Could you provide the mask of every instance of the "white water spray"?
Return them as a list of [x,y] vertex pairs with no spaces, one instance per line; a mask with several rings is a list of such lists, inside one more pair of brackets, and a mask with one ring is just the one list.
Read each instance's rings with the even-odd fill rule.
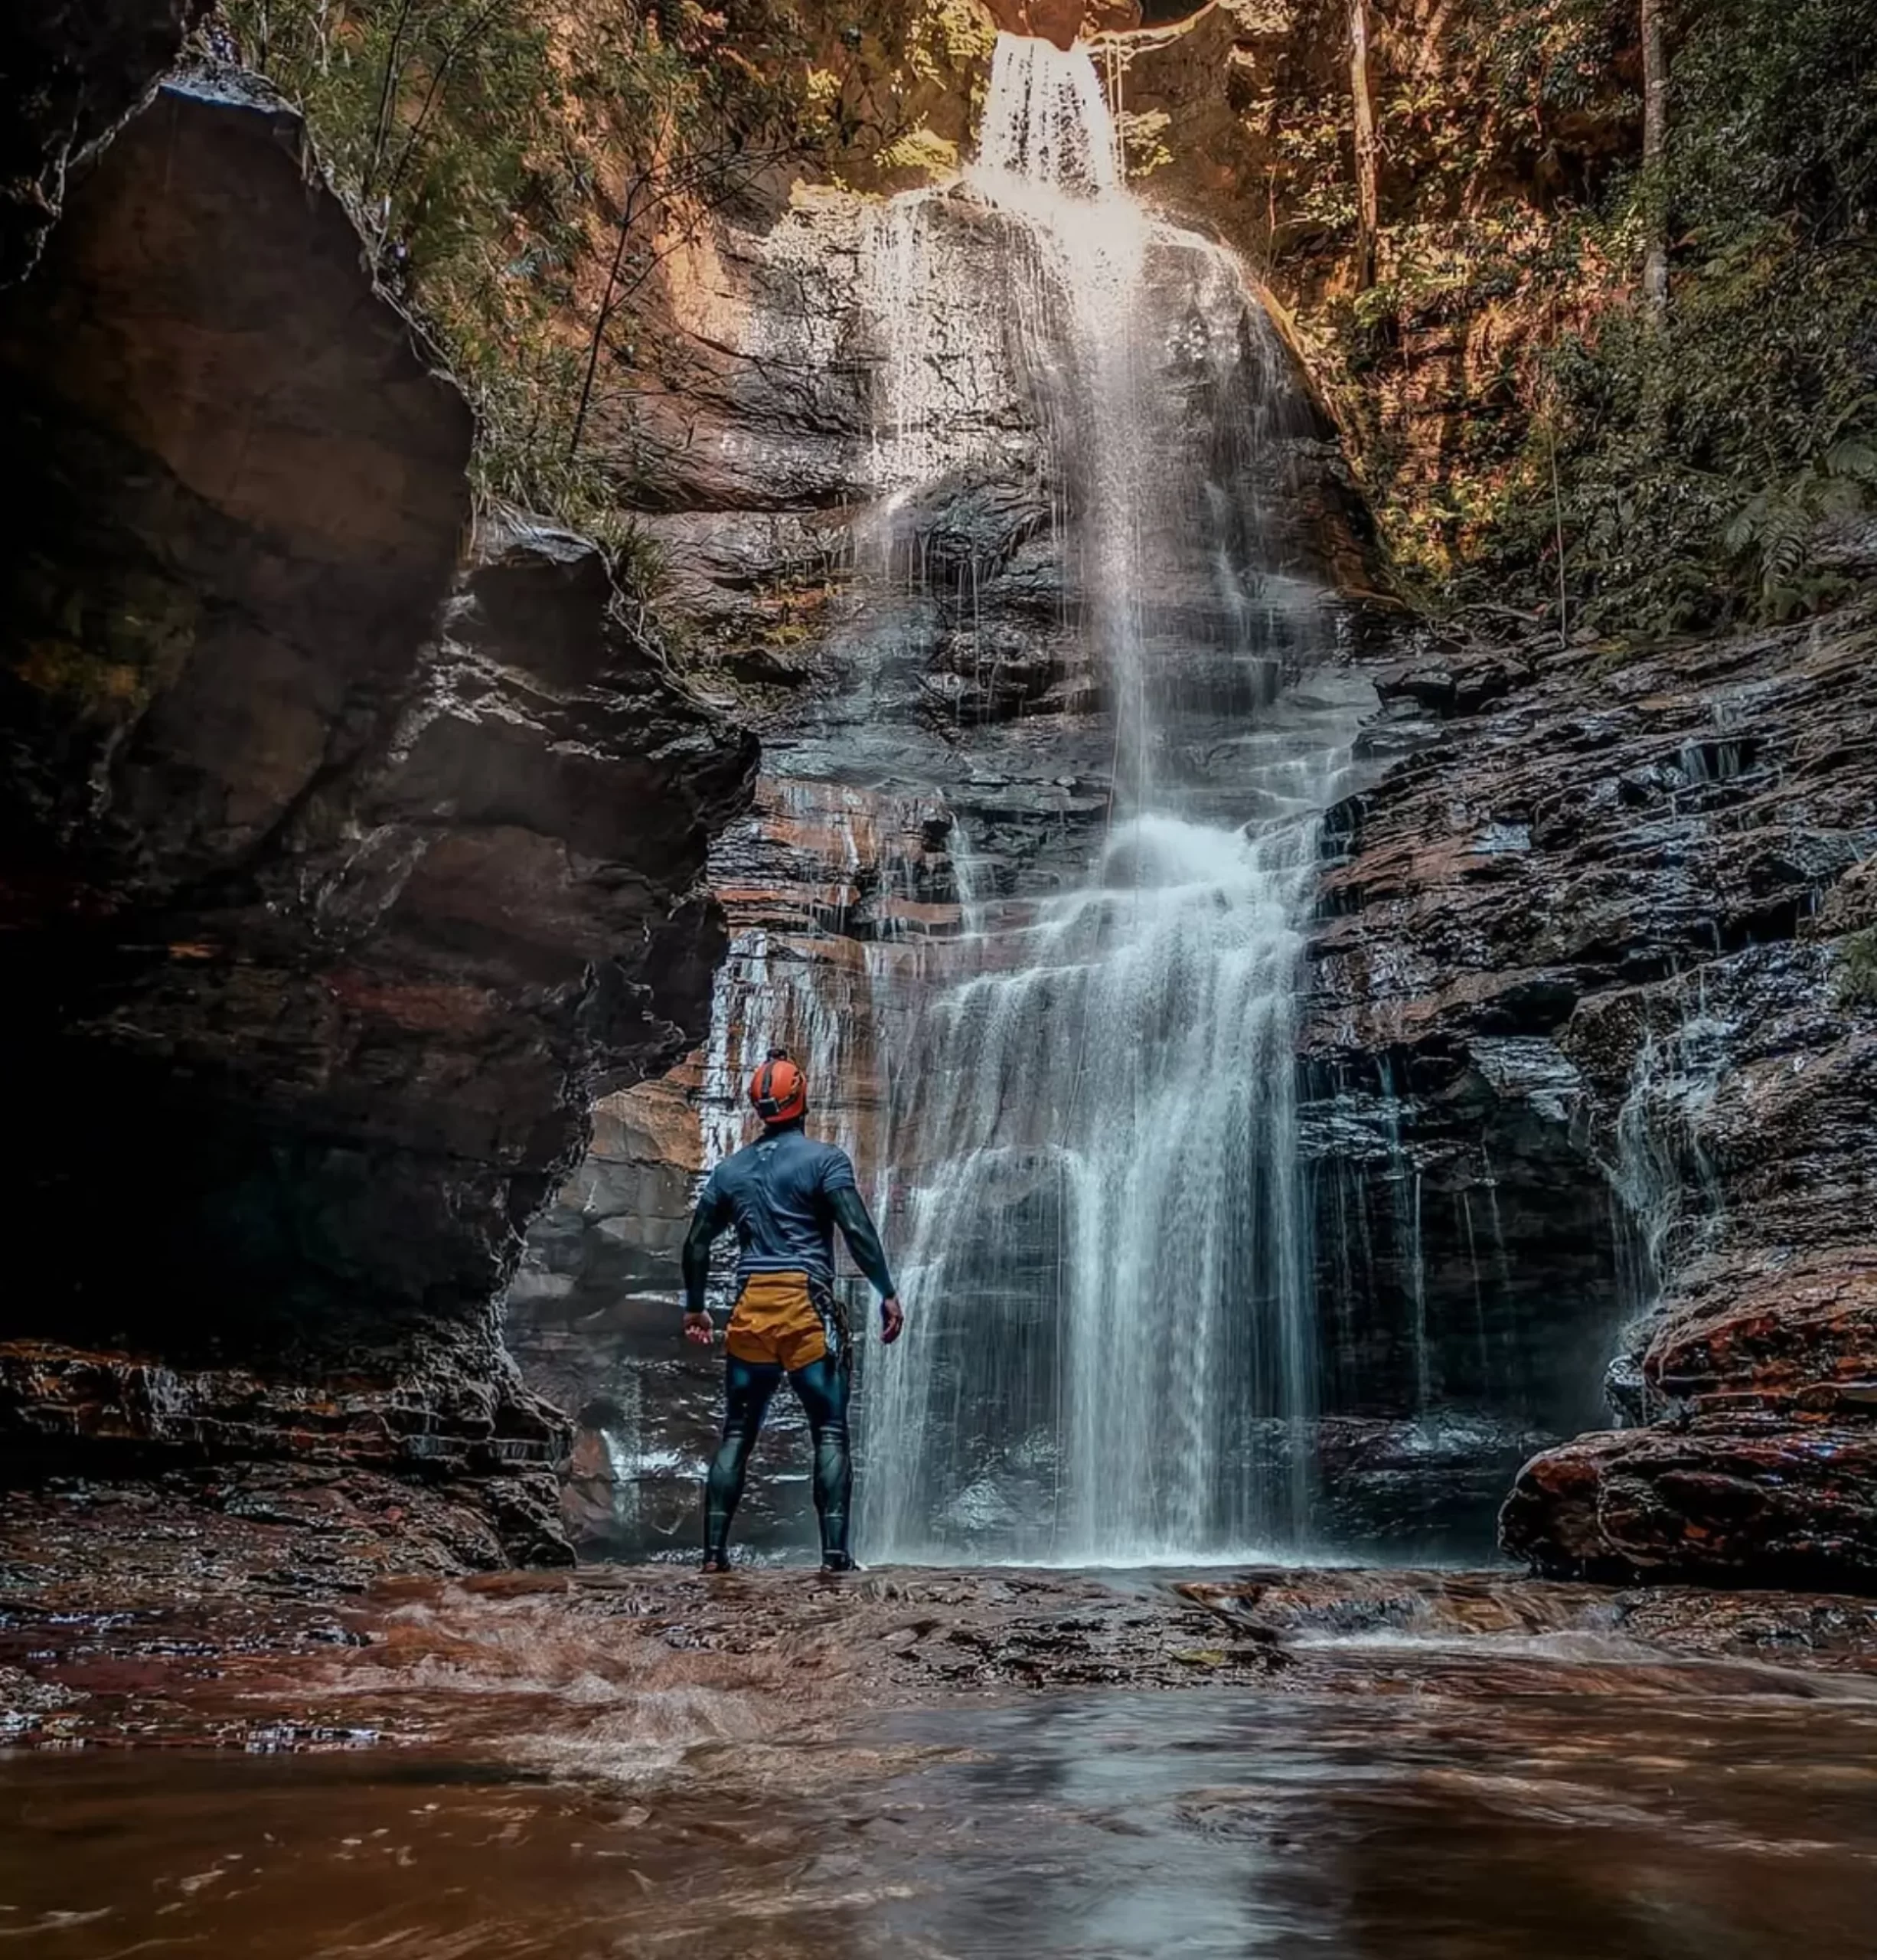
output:
[[[1295,1132],[1296,962],[1317,856],[1316,827],[1344,760],[1337,713],[1274,700],[1279,670],[1311,636],[1312,603],[1276,584],[1262,512],[1245,485],[1274,479],[1268,447],[1288,387],[1271,329],[1229,254],[1152,218],[1125,193],[1114,124],[1088,53],[1004,36],[997,47],[979,160],[966,179],[982,211],[972,239],[998,238],[1017,364],[1036,412],[1067,581],[1114,725],[1108,820],[1085,884],[1000,923],[998,907],[976,903],[946,987],[922,966],[917,997],[889,1016],[895,1080],[886,1156],[907,1192],[894,1246],[913,1322],[905,1344],[871,1369],[865,1403],[861,1543],[872,1557],[1017,1557],[1112,1562],[1189,1558],[1303,1540],[1313,1491],[1301,1428],[1314,1406],[1317,1349],[1309,1235]],[[933,357],[984,328],[948,244],[948,193],[896,200],[876,227],[874,286],[886,344],[877,472],[893,506],[1003,438],[955,395],[958,368]]]

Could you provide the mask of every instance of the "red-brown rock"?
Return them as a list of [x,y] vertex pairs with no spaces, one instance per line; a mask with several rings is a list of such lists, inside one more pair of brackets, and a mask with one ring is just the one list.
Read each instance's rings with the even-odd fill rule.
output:
[[1867,1422],[1793,1425],[1745,1410],[1677,1424],[1586,1436],[1537,1457],[1522,1472],[1501,1519],[1505,1547],[1555,1575],[1734,1577],[1758,1583],[1804,1584],[1828,1576],[1837,1586],[1867,1589],[1877,1583],[1877,1429]]
[[[1503,1519],[1505,1545],[1549,1573],[1706,1573],[1869,1586],[1877,1480],[1877,1262],[1871,1236],[1877,1149],[1877,1016],[1842,977],[1877,841],[1877,700],[1868,599],[1834,618],[1789,631],[1687,645],[1628,661],[1553,653],[1502,699],[1461,701],[1450,664],[1392,669],[1390,717],[1365,740],[1401,753],[1379,784],[1331,815],[1341,859],[1324,881],[1329,916],[1315,935],[1311,1054],[1343,1081],[1386,1080],[1405,1091],[1401,1135],[1423,1174],[1458,1185],[1477,1223],[1487,1194],[1500,1220],[1563,1220],[1572,1181],[1592,1200],[1613,1183],[1634,1214],[1637,1253],[1654,1253],[1647,1295],[1621,1302],[1608,1268],[1550,1295],[1554,1315],[1604,1313],[1625,1413],[1659,1426],[1589,1436],[1539,1453],[1523,1472]],[[1555,1235],[1507,1257],[1516,1284],[1563,1271],[1569,1242]],[[1556,1176],[1521,1184],[1515,1168],[1542,1135],[1559,1145]],[[1493,1182],[1468,1191],[1463,1168],[1485,1135]],[[1428,1272],[1442,1269],[1444,1236],[1423,1247]],[[1642,1323],[1618,1331],[1623,1305]]]

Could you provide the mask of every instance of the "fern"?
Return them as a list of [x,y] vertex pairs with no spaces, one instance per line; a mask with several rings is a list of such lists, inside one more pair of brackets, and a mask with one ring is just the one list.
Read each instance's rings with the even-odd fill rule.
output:
[[1821,529],[1830,520],[1859,514],[1871,506],[1877,485],[1877,447],[1859,435],[1840,433],[1850,419],[1877,411],[1877,397],[1865,396],[1853,402],[1840,417],[1820,452],[1782,482],[1758,491],[1735,514],[1723,536],[1725,549],[1746,565],[1758,595],[1756,610],[1761,619],[1784,620],[1804,614],[1843,596],[1850,583],[1843,574],[1817,564],[1816,550]]

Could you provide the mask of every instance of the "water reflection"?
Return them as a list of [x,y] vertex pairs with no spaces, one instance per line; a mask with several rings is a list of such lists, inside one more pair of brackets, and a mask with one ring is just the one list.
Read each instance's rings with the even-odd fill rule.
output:
[[0,1757],[0,1937],[20,1954],[93,1960],[162,1951],[272,1960],[518,1960],[533,1955],[628,1955],[676,1949],[710,1960],[759,1953],[780,1960],[846,1960],[869,1953],[865,1920],[884,1896],[824,1818],[794,1813],[772,1795],[648,1802],[514,1775],[498,1766],[377,1758],[170,1756],[155,1753],[70,1760]]
[[1215,1695],[1034,1706],[992,1719],[981,1762],[916,1779],[935,1811],[974,1818],[969,1841],[949,1847],[953,1883],[921,1900],[920,1929],[948,1954],[1297,1955],[1576,1960],[1591,1954],[1651,1960],[1877,1952],[1877,1777],[1870,1707],[1753,1701],[1688,1704],[1558,1695],[1500,1707],[1363,1701],[1337,1707]]
[[1542,1676],[1499,1700],[1460,1700],[1403,1671],[1400,1693],[1350,1696],[1223,1691],[1033,1700],[868,1720],[836,1742],[803,1743],[794,1794],[774,1774],[788,1726],[780,1704],[763,1775],[739,1783],[735,1749],[717,1743],[697,1773],[655,1788],[386,1752],[274,1759],[160,1752],[0,1757],[0,1935],[15,1952],[87,1960],[167,1951],[280,1960],[518,1960],[521,1955],[911,1957],[1317,1955],[1386,1960],[1738,1960],[1877,1953],[1877,1707],[1853,1684],[1817,1681],[1784,1694],[1630,1696],[1546,1690]]

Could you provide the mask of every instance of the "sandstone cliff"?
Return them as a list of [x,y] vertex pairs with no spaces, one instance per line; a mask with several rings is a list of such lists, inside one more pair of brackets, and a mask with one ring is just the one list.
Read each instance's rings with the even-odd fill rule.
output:
[[[1877,1574],[1877,1481],[1872,1481],[1877,1015],[1859,954],[1877,911],[1868,867],[1877,837],[1870,736],[1877,726],[1873,609],[1868,600],[1833,620],[1781,633],[1686,645],[1627,665],[1552,655],[1534,673],[1430,657],[1383,676],[1397,739],[1421,746],[1340,815],[1347,856],[1325,879],[1326,918],[1313,941],[1314,1056],[1345,1080],[1373,1084],[1382,1067],[1405,1089],[1404,1144],[1433,1190],[1454,1194],[1562,1237],[1509,1247],[1511,1276],[1562,1325],[1596,1281],[1563,1241],[1588,1233],[1606,1178],[1637,1231],[1644,1269],[1627,1304],[1640,1314],[1627,1331],[1608,1318],[1613,1399],[1634,1426],[1542,1453],[1522,1472],[1503,1517],[1506,1546],[1551,1573],[1661,1573],[1869,1584]],[[1514,1169],[1491,1140],[1522,1125],[1580,1162],[1576,1178]],[[1429,1258],[1464,1258],[1446,1223]]]

